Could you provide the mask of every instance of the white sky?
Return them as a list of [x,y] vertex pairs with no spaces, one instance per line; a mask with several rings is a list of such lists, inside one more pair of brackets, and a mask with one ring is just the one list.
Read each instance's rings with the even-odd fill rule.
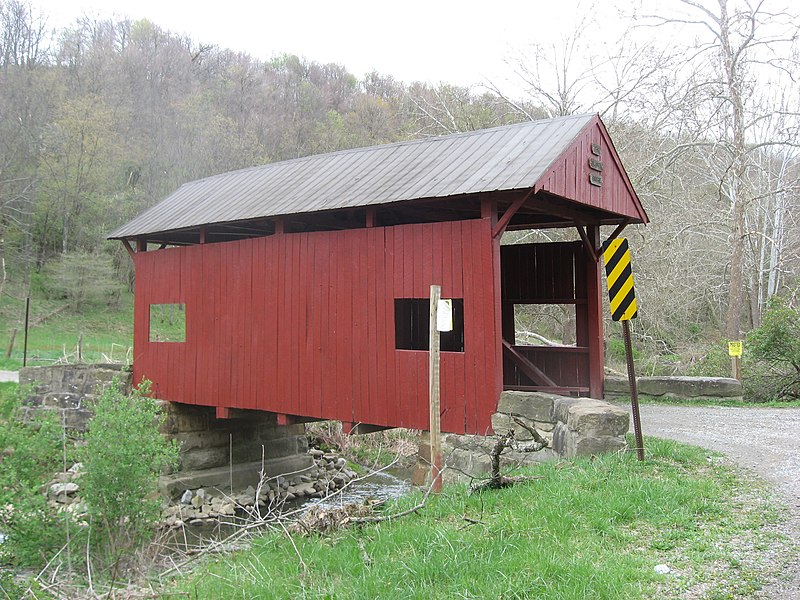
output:
[[48,24],[59,28],[72,23],[78,16],[146,18],[165,29],[190,36],[195,42],[210,43],[250,54],[258,59],[268,59],[280,53],[292,53],[320,62],[340,63],[359,78],[373,69],[405,82],[415,81],[442,82],[467,85],[491,81],[499,85],[510,75],[505,61],[513,52],[540,37],[557,38],[572,31],[578,13],[592,13],[598,30],[613,26],[616,15],[609,0],[597,4],[602,10],[591,10],[592,0],[426,0],[403,0],[391,3],[372,0],[342,0],[338,2],[313,0],[267,0],[260,2],[241,0],[135,0],[31,0],[48,18]]

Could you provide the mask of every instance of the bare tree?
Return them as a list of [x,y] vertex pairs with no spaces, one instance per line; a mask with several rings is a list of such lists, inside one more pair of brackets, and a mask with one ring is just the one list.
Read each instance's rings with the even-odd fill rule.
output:
[[741,331],[747,284],[745,272],[748,261],[753,264],[757,244],[747,244],[750,238],[764,234],[760,229],[766,221],[760,214],[765,205],[758,200],[773,197],[785,186],[777,179],[761,177],[760,161],[765,156],[776,156],[798,145],[799,94],[795,83],[800,72],[796,58],[800,20],[797,14],[773,8],[768,0],[758,2],[719,0],[704,3],[694,0],[676,0],[677,15],[648,15],[643,22],[660,27],[696,28],[699,38],[691,45],[683,73],[683,88],[692,91],[694,102],[683,113],[685,127],[694,139],[692,145],[704,147],[705,164],[725,213],[729,237],[729,281],[724,333],[730,339],[737,339]]

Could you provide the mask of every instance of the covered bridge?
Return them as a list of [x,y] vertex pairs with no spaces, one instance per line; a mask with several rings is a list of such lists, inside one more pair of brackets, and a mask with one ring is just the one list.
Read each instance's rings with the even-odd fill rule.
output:
[[[442,297],[454,299],[455,329],[442,337],[441,424],[446,432],[484,434],[491,432],[490,419],[503,389],[539,390],[603,397],[603,359],[599,252],[601,225],[615,226],[612,237],[628,224],[648,221],[600,117],[583,114],[453,135],[318,155],[231,172],[191,182],[109,236],[124,242],[135,262],[134,380],[150,379],[159,399],[216,407],[222,418],[233,408],[277,412],[281,423],[320,418],[385,427],[428,428],[427,363],[428,296],[430,284],[442,285]],[[514,338],[514,304],[575,304],[575,346],[522,346]],[[576,228],[579,242],[500,246],[504,230]],[[178,324],[163,330],[164,312]]]

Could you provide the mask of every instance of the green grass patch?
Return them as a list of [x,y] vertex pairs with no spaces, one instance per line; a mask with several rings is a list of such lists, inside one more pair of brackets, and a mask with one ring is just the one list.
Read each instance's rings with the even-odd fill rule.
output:
[[[773,543],[774,534],[767,535],[764,528],[779,517],[756,483],[739,480],[733,471],[701,449],[657,439],[648,439],[648,459],[640,464],[631,453],[532,467],[527,473],[542,478],[513,488],[469,496],[464,486],[448,486],[440,497],[431,497],[422,512],[394,521],[344,530],[329,536],[296,536],[291,540],[279,530],[254,539],[250,550],[208,561],[190,575],[167,587],[164,597],[270,598],[607,598],[611,599],[671,597],[690,589],[713,591],[716,597],[736,597],[740,590],[758,589],[765,572],[754,549]],[[394,512],[418,503],[420,495],[411,495],[384,510]],[[658,576],[653,567],[662,563],[669,565],[673,573]]]

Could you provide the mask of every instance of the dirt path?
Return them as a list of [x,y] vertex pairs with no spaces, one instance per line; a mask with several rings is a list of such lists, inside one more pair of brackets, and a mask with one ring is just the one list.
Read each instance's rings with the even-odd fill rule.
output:
[[15,371],[8,371],[0,370],[0,382],[18,382],[19,378],[19,373]]
[[[723,452],[736,462],[774,484],[778,492],[783,496],[792,516],[786,527],[786,533],[800,544],[800,432],[800,409],[778,409],[666,406],[646,405],[641,407],[642,430],[645,435],[667,438]],[[800,559],[790,580],[773,584],[766,589],[761,597],[777,600],[800,600]]]

